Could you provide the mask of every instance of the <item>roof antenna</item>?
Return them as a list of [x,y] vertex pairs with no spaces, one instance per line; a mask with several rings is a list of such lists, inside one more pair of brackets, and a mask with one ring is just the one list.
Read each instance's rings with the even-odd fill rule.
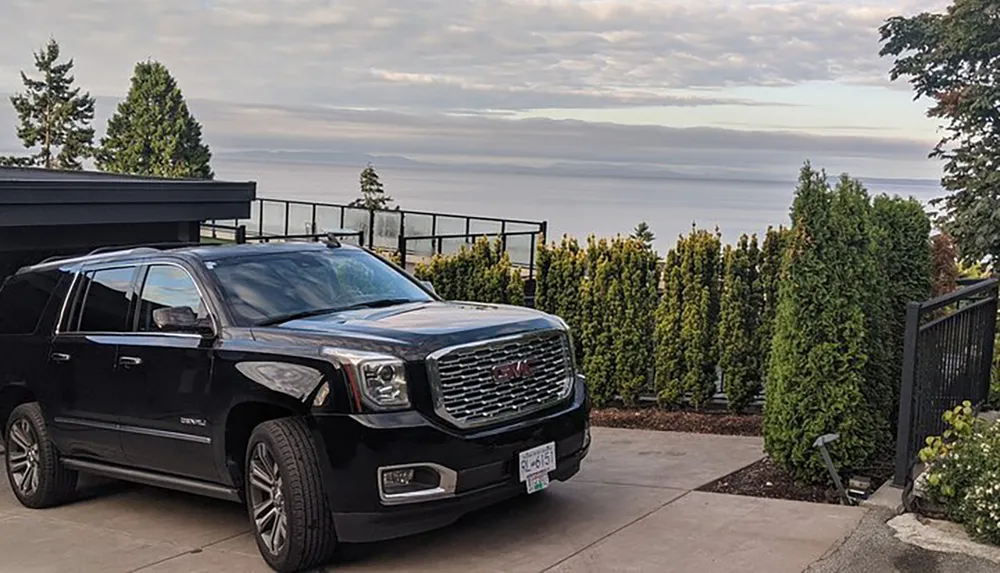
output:
[[338,248],[342,246],[339,240],[334,233],[328,233],[326,239],[325,243],[328,248]]

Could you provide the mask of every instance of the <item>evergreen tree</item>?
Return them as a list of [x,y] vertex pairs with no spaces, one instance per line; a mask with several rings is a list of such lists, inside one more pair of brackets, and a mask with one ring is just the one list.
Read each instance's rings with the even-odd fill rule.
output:
[[683,344],[681,336],[684,301],[684,283],[681,265],[688,247],[687,239],[681,235],[678,239],[676,247],[668,252],[662,272],[663,294],[656,312],[655,345],[655,385],[658,403],[663,406],[680,404],[684,393],[683,378],[685,370]]
[[361,173],[359,178],[361,197],[353,201],[350,205],[367,209],[386,209],[390,207],[393,200],[390,196],[385,195],[384,188],[377,173],[372,165],[369,163]]
[[761,310],[757,337],[760,348],[760,355],[762,362],[762,375],[766,384],[767,365],[770,353],[777,307],[782,265],[786,248],[787,248],[791,231],[783,226],[776,229],[768,227],[760,254],[758,285],[756,291],[761,299]]
[[891,432],[896,423],[898,407],[906,308],[908,303],[929,299],[932,292],[932,254],[930,238],[931,224],[929,217],[917,199],[879,195],[873,199],[872,214],[877,240],[873,241],[879,266],[876,276],[884,278],[881,289],[872,288],[872,295],[878,289],[881,293],[882,306],[869,311],[871,317],[881,310],[880,324],[873,326],[870,334],[873,340],[871,347],[881,353],[883,365],[867,386],[877,388],[881,395],[872,397],[871,403],[877,407],[888,431],[885,441],[891,444],[896,436]]
[[0,165],[29,166],[38,166],[50,169],[62,169],[77,170],[82,169],[82,160],[91,156],[94,131],[89,125],[93,119],[95,100],[87,93],[81,93],[80,87],[73,87],[75,79],[71,73],[74,65],[73,59],[58,64],[61,49],[55,40],[51,39],[43,50],[34,53],[35,66],[40,75],[39,79],[30,78],[22,71],[21,78],[27,90],[9,98],[19,118],[17,134],[26,149],[39,148],[33,155],[27,156],[0,158]]
[[841,438],[829,447],[835,465],[841,472],[867,464],[875,450],[877,435],[864,392],[868,342],[866,314],[870,298],[866,290],[873,273],[877,272],[871,248],[871,210],[864,187],[844,176],[832,191],[823,172],[816,173],[807,163],[802,170],[792,210],[793,228],[780,285],[775,333],[770,361],[765,408],[765,448],[770,456],[793,473],[797,480],[816,482],[828,480],[827,471],[812,443],[820,436],[835,431]]
[[693,229],[681,264],[681,271],[683,284],[680,340],[683,348],[685,370],[682,379],[684,391],[691,393],[691,402],[696,407],[700,407],[715,395],[718,378],[717,372],[718,356],[717,332],[721,284],[721,243],[718,229],[714,235],[708,231]]
[[719,360],[729,407],[736,412],[743,411],[757,395],[761,388],[761,373],[760,344],[757,338],[761,308],[761,299],[758,294],[757,265],[758,253],[756,237],[750,238],[743,234],[736,247],[726,245],[724,256],[724,268],[719,321]]
[[135,67],[128,96],[118,106],[116,112],[110,119],[97,156],[97,167],[103,171],[174,178],[212,179],[214,175],[210,166],[211,154],[208,146],[202,142],[202,127],[190,112],[179,87],[165,66],[155,61],[139,62]]
[[648,248],[652,248],[653,243],[655,240],[655,235],[648,224],[644,220],[636,226],[631,235],[631,238],[635,239],[645,244]]
[[932,276],[933,288],[932,296],[937,297],[954,291],[957,287],[957,281],[959,273],[957,248],[953,239],[946,233],[940,233],[933,236],[932,241]]

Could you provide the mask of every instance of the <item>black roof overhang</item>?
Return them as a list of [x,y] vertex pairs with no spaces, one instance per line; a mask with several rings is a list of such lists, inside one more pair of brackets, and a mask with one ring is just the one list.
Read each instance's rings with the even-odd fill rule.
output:
[[232,182],[143,178],[83,172],[69,173],[63,172],[39,173],[45,170],[15,170],[0,170],[0,228],[40,226],[202,221],[212,219],[245,219],[250,217],[251,204],[256,196],[256,184],[252,182]]

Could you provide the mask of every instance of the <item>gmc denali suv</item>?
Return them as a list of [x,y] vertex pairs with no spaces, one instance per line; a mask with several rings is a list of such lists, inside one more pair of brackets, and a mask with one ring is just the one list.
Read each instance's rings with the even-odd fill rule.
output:
[[331,239],[327,242],[224,246],[138,247],[49,261],[19,270],[0,289],[0,403],[8,480],[22,505],[38,509],[71,500],[80,471],[245,503],[262,557],[276,571],[298,571],[331,560],[338,542],[368,542],[413,534],[450,524],[466,512],[573,477],[589,449],[588,401],[566,324],[559,318],[526,308],[442,301],[430,287],[378,255]]

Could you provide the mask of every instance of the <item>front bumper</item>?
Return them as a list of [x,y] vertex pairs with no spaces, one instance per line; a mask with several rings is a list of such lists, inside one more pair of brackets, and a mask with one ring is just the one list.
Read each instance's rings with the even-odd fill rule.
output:
[[[550,442],[556,443],[557,469],[549,474],[552,481],[564,481],[576,474],[589,449],[588,404],[582,378],[577,384],[571,401],[502,427],[464,433],[427,418],[415,411],[365,415],[313,415],[314,431],[323,463],[324,479],[338,539],[345,542],[370,542],[411,535],[449,525],[468,512],[514,497],[525,491],[525,484],[519,481],[517,459],[519,452]],[[387,505],[380,501],[378,486],[378,468],[397,465],[434,463],[457,472],[455,494],[445,498],[404,505]]]

